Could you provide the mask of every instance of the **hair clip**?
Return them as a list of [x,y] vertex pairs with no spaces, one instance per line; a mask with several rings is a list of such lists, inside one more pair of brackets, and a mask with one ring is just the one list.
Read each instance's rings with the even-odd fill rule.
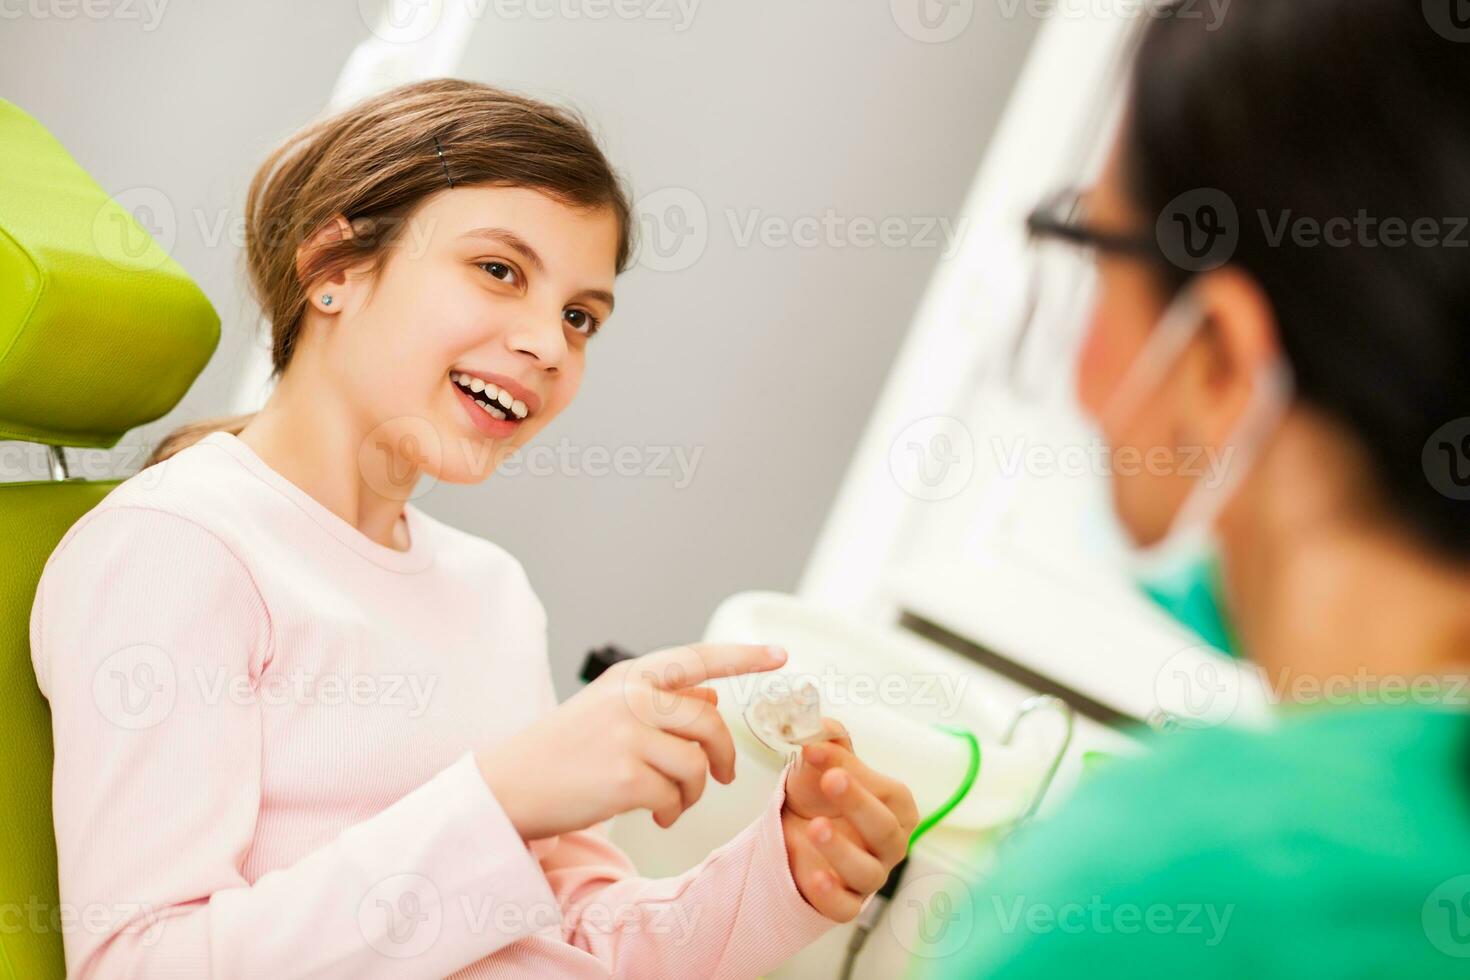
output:
[[452,189],[454,186],[454,181],[450,175],[442,147],[438,138],[433,136],[433,140],[436,148],[436,152],[443,168],[448,186]]

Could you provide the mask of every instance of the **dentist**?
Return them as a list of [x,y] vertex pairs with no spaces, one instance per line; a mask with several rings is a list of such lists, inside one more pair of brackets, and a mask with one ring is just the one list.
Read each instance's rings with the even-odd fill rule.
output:
[[1470,970],[1470,385],[1470,113],[1470,24],[1454,21],[1454,4],[1397,0],[1235,0],[1217,30],[1187,15],[1153,18],[1138,49],[1121,134],[1098,184],[1037,210],[1029,224],[1040,240],[1070,244],[1097,272],[1097,297],[1077,354],[1076,392],[1114,453],[1181,455],[1189,446],[1232,452],[1229,477],[1216,485],[1183,468],[1113,473],[1113,511],[1151,568],[1168,555],[1179,589],[1139,580],[1195,623],[1208,623],[1259,670],[1281,711],[1268,732],[1215,728],[1164,736],[1153,754],[1095,774],[1053,821],[1030,830],[947,924],[965,932],[964,950],[945,961],[945,977],[1088,978],[1464,977]]

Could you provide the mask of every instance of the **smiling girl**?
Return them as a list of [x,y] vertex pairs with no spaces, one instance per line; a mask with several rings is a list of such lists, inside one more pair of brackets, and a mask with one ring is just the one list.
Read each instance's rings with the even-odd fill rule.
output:
[[274,391],[260,413],[186,427],[70,530],[48,562],[33,609],[31,645],[39,684],[51,703],[55,745],[54,804],[62,903],[82,914],[64,934],[70,977],[734,977],[759,975],[858,909],[901,857],[917,814],[907,789],[862,765],[843,736],[806,748],[763,814],[689,873],[662,880],[642,879],[598,827],[615,814],[645,807],[666,828],[699,799],[707,776],[734,778],[734,744],[701,680],[781,666],[785,654],[762,647],[692,645],[621,664],[558,707],[549,677],[545,614],[518,561],[494,545],[432,519],[408,500],[422,479],[475,483],[552,421],[576,396],[591,339],[612,315],[614,281],[631,256],[630,205],[584,125],[563,111],[477,84],[442,79],[399,88],[299,132],[269,158],[250,188],[247,207],[249,272],[273,332]]

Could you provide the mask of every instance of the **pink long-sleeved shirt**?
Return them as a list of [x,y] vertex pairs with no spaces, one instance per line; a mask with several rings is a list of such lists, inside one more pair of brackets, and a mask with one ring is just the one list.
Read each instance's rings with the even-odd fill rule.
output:
[[45,566],[31,618],[31,649],[39,684],[51,704],[55,745],[54,804],[66,961],[74,978],[377,977],[749,977],[773,967],[833,925],[802,899],[789,873],[777,796],[742,833],[683,876],[644,880],[598,828],[528,843],[520,838],[478,772],[473,755],[553,709],[544,611],[518,562],[500,548],[404,506],[411,547],[403,552],[376,543],[265,464],[241,439],[219,431],[120,485],[68,532]]

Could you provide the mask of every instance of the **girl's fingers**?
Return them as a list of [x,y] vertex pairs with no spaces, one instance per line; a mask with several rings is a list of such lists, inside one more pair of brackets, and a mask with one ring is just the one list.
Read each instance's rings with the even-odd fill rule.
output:
[[698,712],[682,711],[677,713],[663,729],[668,733],[697,743],[707,758],[709,771],[720,783],[730,783],[734,777],[736,751],[732,736],[722,716],[710,705],[702,705]]
[[865,897],[850,890],[843,885],[840,876],[830,869],[820,869],[811,873],[808,890],[814,897],[812,904],[822,914],[838,922],[848,922],[855,918],[860,910]]
[[869,853],[860,845],[839,832],[831,820],[818,817],[807,826],[807,835],[832,868],[841,878],[846,888],[865,896],[878,890],[887,878],[888,870],[874,855]]
[[680,689],[679,693],[682,695],[699,699],[707,702],[712,705],[718,705],[718,694],[715,689],[701,686],[693,686],[686,688]]
[[857,756],[848,750],[827,741],[804,746],[803,760],[823,769],[833,769],[840,768],[847,771],[888,806],[903,825],[912,828],[917,822],[918,817],[917,808],[911,793],[904,784],[870,768]]
[[699,800],[704,790],[709,763],[704,752],[697,743],[662,731],[652,732],[643,754],[645,762],[672,783],[677,789],[680,800],[676,817]]
[[835,743],[849,753],[854,752],[850,734],[842,723],[833,718],[823,717],[822,721],[824,729],[827,733],[827,740]]
[[683,794],[678,784],[663,773],[649,765],[644,765],[640,776],[639,798],[642,802],[642,806],[649,810],[658,826],[666,828],[672,825],[683,811]]
[[842,817],[848,820],[863,838],[871,852],[890,867],[900,861],[907,851],[907,834],[895,813],[860,781],[842,768],[833,768],[824,773],[821,779],[821,788],[825,794],[839,805]]
[[841,752],[851,755],[852,747],[850,736],[843,725],[834,719],[825,717],[822,719],[825,735],[824,740],[808,743],[802,747],[801,762],[812,762],[823,767],[834,764],[834,760],[841,757],[832,750],[834,747]]
[[778,668],[786,662],[786,653],[782,648],[762,645],[718,644],[696,644],[662,651],[627,661],[629,672],[655,686],[668,690],[680,689],[700,684],[709,679]]
[[841,878],[805,831],[787,831],[786,841],[791,863],[792,874],[802,895],[815,910],[834,921],[845,922],[855,917],[865,897],[846,889]]
[[841,766],[847,767],[861,778],[867,767],[850,749],[833,738],[803,745],[803,760],[821,768]]

